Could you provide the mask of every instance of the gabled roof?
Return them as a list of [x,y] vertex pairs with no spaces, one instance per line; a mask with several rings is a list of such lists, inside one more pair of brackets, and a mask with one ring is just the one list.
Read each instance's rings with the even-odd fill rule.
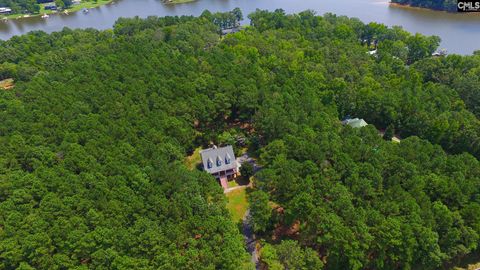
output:
[[352,119],[349,119],[342,121],[342,124],[352,126],[350,127],[356,128],[360,128],[368,125],[368,123],[362,119],[356,118]]
[[222,29],[221,31],[222,35],[225,35],[238,32],[240,31],[240,28],[238,27],[233,27],[235,28]]
[[232,146],[228,146],[219,148],[211,148],[200,151],[200,153],[204,170],[212,174],[222,171],[238,168]]

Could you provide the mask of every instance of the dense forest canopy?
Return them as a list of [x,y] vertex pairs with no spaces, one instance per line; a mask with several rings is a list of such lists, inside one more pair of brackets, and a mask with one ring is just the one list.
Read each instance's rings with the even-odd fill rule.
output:
[[416,7],[428,8],[438,10],[443,10],[455,12],[457,11],[457,0],[390,0],[394,3],[396,3],[406,5],[410,5]]
[[[205,12],[199,17],[132,18],[118,20],[112,30],[65,30],[55,33],[35,32],[0,42],[0,79],[14,78],[14,89],[0,91],[0,269],[229,269],[250,268],[239,230],[229,218],[221,189],[212,177],[203,172],[187,170],[181,161],[196,147],[222,141],[238,122],[251,126],[245,134],[250,147],[257,152],[264,169],[257,174],[254,188],[250,195],[253,228],[262,239],[261,262],[270,269],[434,269],[478,250],[480,227],[480,128],[479,115],[480,55],[431,58],[440,38],[411,34],[401,29],[330,14],[319,16],[310,11],[288,16],[281,9],[274,12],[258,11],[249,15],[252,25],[240,32],[221,37],[220,29],[241,15],[238,10],[225,14]],[[342,126],[339,120],[348,115],[363,118],[372,125],[359,129]],[[399,144],[382,139],[377,130],[386,128],[405,139]],[[295,228],[294,233],[281,234],[282,228]]]

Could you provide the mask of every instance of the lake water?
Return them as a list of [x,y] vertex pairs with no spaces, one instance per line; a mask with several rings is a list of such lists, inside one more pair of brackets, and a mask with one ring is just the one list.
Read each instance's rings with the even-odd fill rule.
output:
[[168,5],[159,0],[119,0],[114,3],[92,10],[86,14],[79,12],[68,15],[61,14],[53,15],[46,19],[38,17],[0,22],[0,39],[7,39],[15,35],[23,34],[33,30],[42,30],[47,32],[58,31],[64,27],[75,28],[86,28],[90,27],[100,29],[110,28],[119,17],[130,17],[135,16],[146,17],[152,15],[160,16],[175,15],[200,15],[204,9],[208,9],[213,12],[220,11],[227,11],[237,7],[241,8],[245,16],[256,9],[263,9],[274,10],[281,7],[288,13],[294,13],[309,9],[313,10],[320,14],[330,12],[340,15],[345,15],[358,18],[365,22],[376,21],[390,26],[395,25],[401,25],[405,29],[413,33],[417,32],[428,35],[439,35],[442,39],[441,47],[447,49],[449,53],[470,54],[475,50],[480,49],[480,14],[472,14],[450,13],[411,8],[392,6],[385,0],[200,0],[196,2],[177,5]]

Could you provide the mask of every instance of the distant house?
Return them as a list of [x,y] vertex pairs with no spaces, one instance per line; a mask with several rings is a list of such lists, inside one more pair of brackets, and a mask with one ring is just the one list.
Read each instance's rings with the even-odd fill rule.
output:
[[218,148],[215,146],[211,148],[200,151],[200,153],[204,170],[212,175],[219,180],[223,188],[227,188],[227,184],[228,180],[235,178],[238,174],[240,165],[236,161],[232,146],[227,146]]
[[50,5],[45,5],[44,9],[47,10],[57,10],[57,6],[54,4],[48,4]]
[[374,50],[368,51],[368,54],[373,55],[377,55],[377,50],[376,49]]
[[235,33],[240,31],[240,28],[238,27],[234,27],[232,28],[222,29],[221,31],[221,35],[224,36],[228,34],[230,34]]
[[447,54],[447,50],[445,49],[442,49],[438,50],[433,53],[432,52],[432,56],[437,57],[446,56]]
[[9,14],[13,11],[9,8],[5,7],[0,7],[0,14]]
[[348,125],[354,128],[359,128],[367,126],[368,124],[364,119],[354,118],[352,119],[347,119],[343,121],[342,122],[343,125]]

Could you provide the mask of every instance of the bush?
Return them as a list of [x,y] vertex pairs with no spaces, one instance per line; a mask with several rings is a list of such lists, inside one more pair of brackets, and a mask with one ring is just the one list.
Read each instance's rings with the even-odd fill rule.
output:
[[240,168],[240,173],[243,178],[247,180],[249,180],[251,176],[253,176],[254,171],[254,167],[251,163],[247,162],[244,162]]

